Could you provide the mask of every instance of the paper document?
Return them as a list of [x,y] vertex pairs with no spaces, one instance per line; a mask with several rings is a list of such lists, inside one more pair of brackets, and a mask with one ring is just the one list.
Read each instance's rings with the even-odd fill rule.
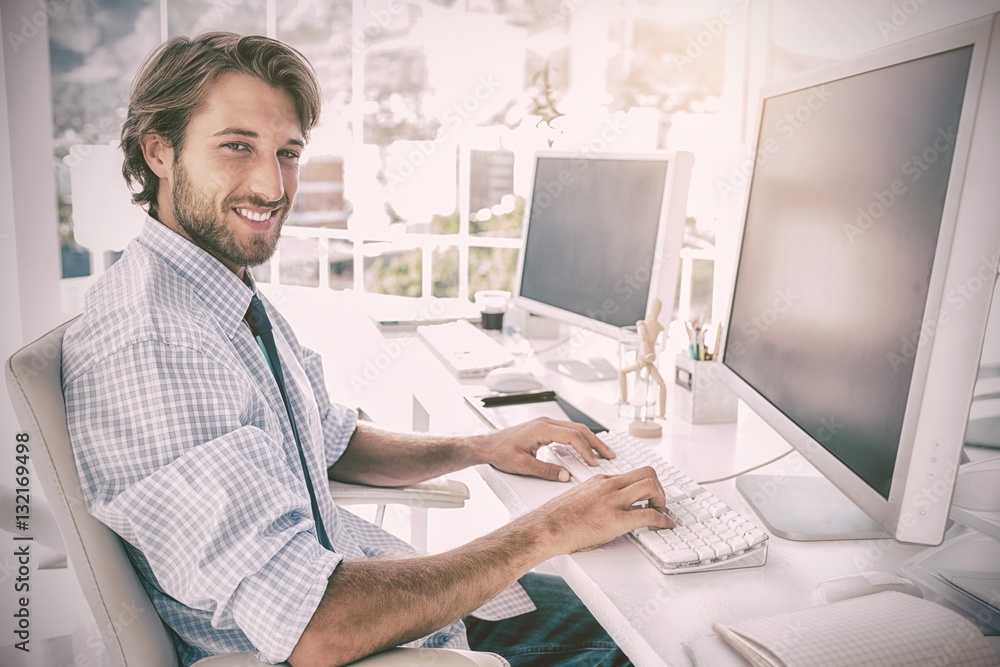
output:
[[838,667],[861,667],[891,664],[895,666],[946,664],[952,666],[994,667],[1000,663],[1000,657],[979,630],[959,614],[933,602],[897,592],[883,592],[794,612],[729,625],[715,624],[714,629],[753,665],[761,667],[802,667],[809,666]]

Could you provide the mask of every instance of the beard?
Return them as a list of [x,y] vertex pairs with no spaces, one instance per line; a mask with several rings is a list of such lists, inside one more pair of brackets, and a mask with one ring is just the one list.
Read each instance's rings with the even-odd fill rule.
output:
[[[223,202],[220,210],[216,210],[210,197],[204,196],[195,190],[183,166],[175,161],[175,180],[172,192],[175,219],[194,243],[225,263],[240,267],[253,267],[264,263],[272,257],[276,249],[282,226],[291,209],[287,195],[274,203],[252,195],[227,197]],[[231,225],[227,224],[226,217],[233,208],[242,205],[247,205],[262,208],[279,209],[274,226],[268,232],[252,234],[248,241],[240,242]]]

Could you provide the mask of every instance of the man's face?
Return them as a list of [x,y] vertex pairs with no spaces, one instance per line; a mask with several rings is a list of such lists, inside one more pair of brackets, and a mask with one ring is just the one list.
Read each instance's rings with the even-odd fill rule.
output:
[[165,156],[171,160],[169,175],[161,180],[158,212],[161,222],[188,238],[240,275],[244,266],[255,266],[268,260],[276,248],[282,225],[288,214],[297,189],[299,157],[305,145],[293,102],[288,94],[248,75],[226,74],[219,78],[209,91],[203,108],[192,116],[185,132],[183,147],[179,154],[169,148]]

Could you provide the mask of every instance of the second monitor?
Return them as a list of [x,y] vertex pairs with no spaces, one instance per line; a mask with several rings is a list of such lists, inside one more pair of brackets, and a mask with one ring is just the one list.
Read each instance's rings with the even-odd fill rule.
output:
[[621,329],[645,318],[652,299],[660,298],[667,318],[673,311],[693,155],[686,153],[585,154],[548,151],[535,155],[531,195],[525,209],[524,237],[515,284],[515,304],[528,311],[616,337]]

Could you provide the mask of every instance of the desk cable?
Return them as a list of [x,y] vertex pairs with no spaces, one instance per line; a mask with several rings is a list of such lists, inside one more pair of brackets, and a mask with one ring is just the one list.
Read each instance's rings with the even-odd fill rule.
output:
[[733,474],[726,476],[720,478],[702,481],[698,481],[697,484],[702,485],[711,484],[729,480],[740,476],[771,464],[787,456],[796,450],[793,447],[783,453],[767,461]]
[[569,342],[574,336],[570,335],[560,339],[556,342],[542,348],[533,350],[535,355],[540,355],[548,352],[558,348],[563,345]]

